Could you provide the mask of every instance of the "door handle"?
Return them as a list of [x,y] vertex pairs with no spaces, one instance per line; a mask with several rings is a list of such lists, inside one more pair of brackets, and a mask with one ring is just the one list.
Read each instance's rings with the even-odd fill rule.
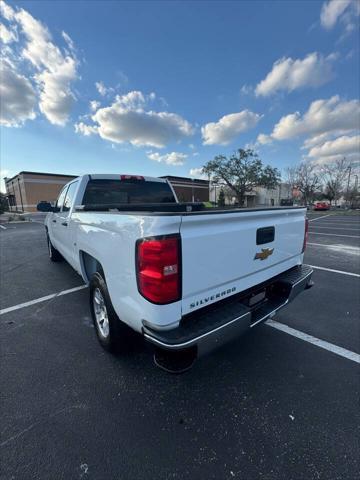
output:
[[61,225],[64,226],[68,226],[68,223],[66,222],[62,222]]
[[56,219],[53,219],[52,222],[55,223],[57,222]]

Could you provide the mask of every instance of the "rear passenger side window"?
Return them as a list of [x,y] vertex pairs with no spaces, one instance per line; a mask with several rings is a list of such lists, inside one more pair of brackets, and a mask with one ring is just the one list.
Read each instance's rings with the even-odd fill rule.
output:
[[67,212],[70,211],[71,207],[72,207],[76,190],[78,182],[75,182],[70,184],[68,189],[66,195],[62,210],[63,212]]

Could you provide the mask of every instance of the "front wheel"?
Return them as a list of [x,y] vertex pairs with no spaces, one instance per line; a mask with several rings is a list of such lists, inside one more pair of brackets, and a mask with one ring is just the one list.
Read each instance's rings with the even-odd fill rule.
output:
[[90,306],[92,317],[98,340],[104,349],[111,352],[117,352],[125,350],[129,346],[130,338],[130,330],[117,316],[112,305],[106,283],[100,272],[96,272],[92,277],[90,283]]

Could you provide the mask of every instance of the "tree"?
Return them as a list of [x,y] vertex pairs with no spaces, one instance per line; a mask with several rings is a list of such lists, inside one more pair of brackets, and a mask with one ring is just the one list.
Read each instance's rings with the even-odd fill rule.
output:
[[343,158],[327,164],[322,165],[320,172],[325,185],[325,193],[327,198],[330,202],[335,201],[335,205],[340,197],[345,185],[347,174],[350,168],[350,163]]
[[4,193],[0,192],[0,213],[3,213],[8,210],[8,204],[6,196]]
[[234,191],[227,186],[225,186],[221,189],[224,191],[225,199],[226,199],[228,204],[233,204],[234,198]]
[[222,188],[219,193],[218,202],[217,202],[219,207],[221,207],[225,206],[225,196],[224,191]]
[[264,166],[257,154],[252,149],[239,149],[228,158],[220,154],[203,166],[202,172],[211,177],[216,182],[222,181],[233,191],[239,205],[243,206],[246,193],[253,191],[254,187],[261,186],[272,189],[276,188],[280,180],[280,175],[278,170],[268,165]]
[[303,200],[306,205],[312,201],[316,192],[321,186],[321,180],[319,175],[318,168],[314,163],[307,162],[303,162],[296,166],[287,169],[287,178],[290,185],[301,192]]

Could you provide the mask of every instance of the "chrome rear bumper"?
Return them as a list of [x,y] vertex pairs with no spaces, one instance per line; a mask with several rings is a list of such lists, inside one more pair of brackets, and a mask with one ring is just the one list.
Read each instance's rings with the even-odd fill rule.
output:
[[[145,339],[159,348],[171,351],[178,351],[196,348],[196,355],[200,356],[230,341],[255,326],[274,316],[278,311],[290,302],[305,289],[314,285],[311,279],[313,271],[307,264],[293,268],[248,291],[235,296],[228,300],[217,303],[197,311],[183,318],[180,324],[176,329],[165,331],[156,331],[144,326],[143,331]],[[251,308],[248,304],[248,299],[261,290],[266,292],[265,300]]]

